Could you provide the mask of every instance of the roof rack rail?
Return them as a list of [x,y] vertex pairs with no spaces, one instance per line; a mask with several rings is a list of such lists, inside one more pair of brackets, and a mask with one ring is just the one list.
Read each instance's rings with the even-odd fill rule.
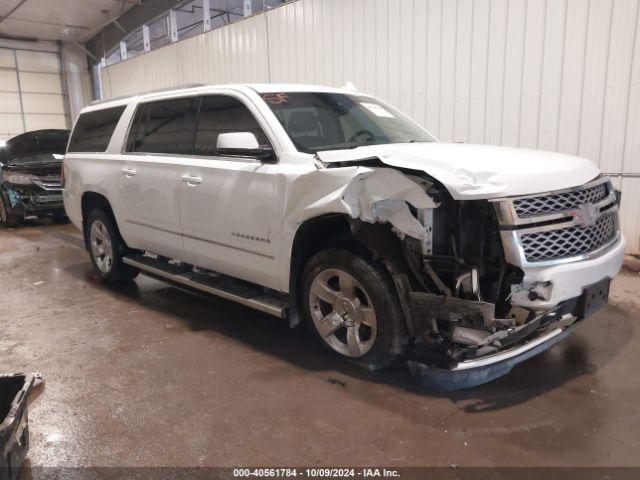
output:
[[160,93],[176,90],[201,87],[208,85],[204,83],[192,83],[190,84],[185,84],[153,90],[152,91],[137,93],[139,94],[124,95],[116,97],[103,100],[95,100],[90,103],[92,106],[123,99],[138,95],[144,95]]

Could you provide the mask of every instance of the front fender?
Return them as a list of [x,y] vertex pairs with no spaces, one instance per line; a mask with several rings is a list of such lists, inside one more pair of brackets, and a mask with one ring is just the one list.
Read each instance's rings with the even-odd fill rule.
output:
[[281,289],[288,292],[293,243],[297,230],[308,220],[330,214],[340,214],[369,223],[389,223],[399,236],[405,235],[420,239],[424,238],[425,232],[423,226],[411,212],[409,205],[417,209],[437,208],[437,204],[425,193],[425,188],[395,169],[361,167],[360,166],[328,169],[319,169],[299,177],[290,184],[285,202],[285,213],[283,217],[283,238],[288,239],[283,243],[281,257],[287,260],[282,262]]

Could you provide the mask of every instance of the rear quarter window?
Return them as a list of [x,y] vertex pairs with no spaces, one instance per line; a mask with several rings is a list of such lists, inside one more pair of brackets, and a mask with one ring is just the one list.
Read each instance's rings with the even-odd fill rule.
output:
[[112,135],[120,118],[126,107],[127,106],[120,106],[84,113],[80,115],[72,134],[68,149],[68,152],[102,152],[106,151]]

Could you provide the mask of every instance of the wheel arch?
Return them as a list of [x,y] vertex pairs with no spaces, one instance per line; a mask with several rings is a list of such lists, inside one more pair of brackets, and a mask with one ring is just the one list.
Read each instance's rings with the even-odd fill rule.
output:
[[398,258],[401,254],[402,245],[398,236],[391,231],[391,227],[388,223],[382,224],[378,223],[370,224],[341,213],[333,213],[322,215],[305,220],[297,229],[291,247],[289,279],[290,310],[289,320],[292,327],[301,322],[299,311],[299,305],[301,276],[307,260],[316,253],[327,248],[342,248],[382,265],[393,285],[402,303],[402,297],[393,278],[395,274],[405,270]]
[[83,193],[81,200],[82,228],[86,249],[89,245],[88,240],[87,221],[90,214],[93,210],[98,208],[103,210],[109,216],[121,237],[110,201],[103,194],[92,191],[87,191]]

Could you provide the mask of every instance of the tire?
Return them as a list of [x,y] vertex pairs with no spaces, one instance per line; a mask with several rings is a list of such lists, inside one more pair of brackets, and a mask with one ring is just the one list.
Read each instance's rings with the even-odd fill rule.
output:
[[364,365],[371,369],[387,366],[406,349],[407,335],[402,312],[393,282],[384,268],[372,261],[345,250],[330,249],[319,252],[310,258],[303,271],[300,308],[310,327],[324,345],[343,357]]
[[22,216],[9,213],[6,208],[6,197],[4,193],[0,191],[0,223],[8,228],[17,227],[24,221]]
[[129,250],[124,243],[111,217],[103,209],[95,209],[89,214],[86,229],[87,246],[96,275],[102,281],[110,283],[126,282],[132,280],[139,274],[139,270],[124,264],[122,258]]

